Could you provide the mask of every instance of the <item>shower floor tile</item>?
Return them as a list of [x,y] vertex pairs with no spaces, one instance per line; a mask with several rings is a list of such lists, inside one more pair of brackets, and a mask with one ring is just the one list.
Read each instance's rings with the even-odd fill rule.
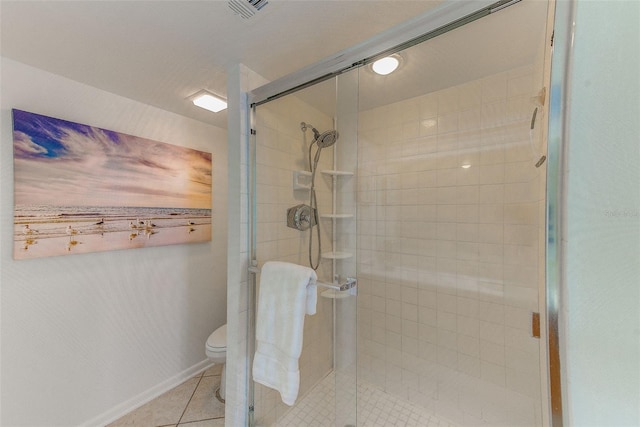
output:
[[[336,381],[335,373],[331,373],[320,382],[277,422],[277,427],[316,427],[355,426],[355,416],[352,412],[354,393],[348,393],[349,388],[354,386],[347,383],[343,387],[334,385]],[[357,427],[386,427],[390,426],[407,427],[456,427],[455,424],[437,417],[430,412],[410,402],[404,401],[396,396],[389,394],[370,384],[360,381],[358,385],[357,422]],[[335,388],[340,389],[342,394],[336,403],[335,394]],[[334,404],[338,405],[338,414],[342,417],[336,425],[336,411]]]

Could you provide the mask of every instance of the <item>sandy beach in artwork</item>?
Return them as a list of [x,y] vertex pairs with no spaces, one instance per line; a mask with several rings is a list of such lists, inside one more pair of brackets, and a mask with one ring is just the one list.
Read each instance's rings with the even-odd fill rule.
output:
[[201,216],[177,215],[165,217],[146,217],[116,218],[90,217],[67,219],[50,219],[36,218],[16,220],[14,232],[14,259],[25,259],[101,251],[138,248],[207,241],[211,240],[211,216]]

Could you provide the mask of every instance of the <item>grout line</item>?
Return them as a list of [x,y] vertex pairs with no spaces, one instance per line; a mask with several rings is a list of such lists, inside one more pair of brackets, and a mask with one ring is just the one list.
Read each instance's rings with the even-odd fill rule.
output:
[[223,417],[219,417],[207,418],[201,420],[191,421],[183,423],[177,425],[179,426],[187,426],[191,424],[198,423],[203,421],[207,421],[214,420],[224,419],[224,415]]
[[195,387],[180,417],[176,425],[179,425],[188,407],[200,384],[203,377],[201,374]]

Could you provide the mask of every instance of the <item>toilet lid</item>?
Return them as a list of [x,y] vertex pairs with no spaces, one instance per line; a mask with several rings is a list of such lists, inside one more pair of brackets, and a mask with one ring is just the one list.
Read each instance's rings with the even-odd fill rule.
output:
[[223,350],[226,349],[227,337],[227,325],[225,324],[217,329],[211,334],[207,340],[206,344],[208,348],[215,349],[219,349]]

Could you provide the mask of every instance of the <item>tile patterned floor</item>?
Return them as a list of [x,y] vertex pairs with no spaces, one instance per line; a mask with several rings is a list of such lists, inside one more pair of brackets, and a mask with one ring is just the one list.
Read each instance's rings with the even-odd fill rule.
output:
[[215,392],[219,386],[222,365],[216,365],[193,377],[176,387],[107,426],[112,427],[134,426],[139,427],[174,427],[178,426],[191,427],[224,427],[224,405],[216,399]]
[[[126,426],[145,427],[224,427],[224,405],[215,398],[215,390],[219,387],[221,366],[214,366],[121,418],[106,427],[122,427]],[[336,426],[335,394],[336,384],[342,392],[340,399],[344,408],[338,408],[339,425],[351,426],[355,424],[355,417],[351,410],[355,396],[355,388],[347,377],[338,378],[337,383],[335,373],[331,373],[321,381],[277,422],[276,427],[332,427]],[[360,381],[357,387],[357,395],[358,427],[456,427],[452,423],[437,417],[427,410],[387,393],[368,383]],[[343,393],[351,387],[354,393]],[[346,380],[345,384],[339,383]]]
[[[357,427],[387,427],[391,426],[406,427],[456,427],[451,423],[436,416],[427,410],[387,393],[368,383],[360,381],[357,386]],[[278,427],[334,427],[336,424],[334,404],[336,383],[335,374],[331,373],[320,382],[276,423]],[[349,396],[342,395],[340,400],[345,404],[346,408],[338,408],[338,414],[343,417],[337,424],[346,426],[355,424],[353,411]],[[341,386],[338,378],[338,386],[342,391],[354,386],[347,384]]]

